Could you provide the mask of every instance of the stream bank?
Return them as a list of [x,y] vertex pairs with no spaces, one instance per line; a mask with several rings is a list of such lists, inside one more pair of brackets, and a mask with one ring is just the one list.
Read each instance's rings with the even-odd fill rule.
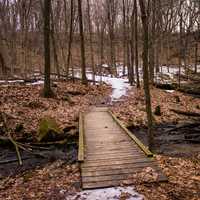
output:
[[[154,153],[159,154],[170,156],[179,157],[186,157],[184,158],[198,156],[198,155],[200,151],[200,124],[196,122],[191,123],[185,122],[186,123],[176,124],[171,123],[159,124],[155,125],[153,130],[154,136],[155,147],[154,148]],[[145,127],[137,127],[131,126],[127,128],[146,145],[148,145],[147,138],[147,128]]]

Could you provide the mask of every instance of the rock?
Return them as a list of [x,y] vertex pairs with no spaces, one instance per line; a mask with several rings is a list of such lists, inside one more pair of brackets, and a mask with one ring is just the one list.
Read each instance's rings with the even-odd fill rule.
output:
[[15,132],[21,132],[24,128],[23,124],[19,123],[21,124],[17,124],[15,128]]
[[61,135],[62,131],[59,127],[55,119],[48,117],[46,117],[42,119],[41,120],[39,124],[37,141],[38,140],[39,142],[44,141],[53,141]]
[[59,86],[55,83],[50,84],[53,86],[51,87],[57,88]]
[[155,115],[160,116],[161,116],[161,108],[159,104],[158,106],[156,106],[154,113]]
[[180,103],[180,97],[176,95],[174,96],[176,103]]
[[77,126],[76,126],[72,124],[71,124],[67,126],[63,129],[64,132],[68,132],[72,129],[77,129]]
[[73,105],[74,103],[71,98],[70,95],[66,94],[62,97],[63,102],[64,101],[66,101],[70,104]]
[[38,101],[32,101],[24,105],[25,106],[29,107],[33,109],[34,109],[41,108],[39,109],[45,108],[45,106],[42,102]]

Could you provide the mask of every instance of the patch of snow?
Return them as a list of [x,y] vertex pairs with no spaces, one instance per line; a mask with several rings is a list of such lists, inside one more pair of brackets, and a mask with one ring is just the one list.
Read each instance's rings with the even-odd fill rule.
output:
[[102,67],[107,68],[110,66],[107,64],[102,64]]
[[[124,75],[123,73],[124,69],[124,65],[121,63],[117,65],[117,73],[119,77],[120,75],[120,77]],[[128,73],[128,69],[126,65],[125,67],[125,75],[129,74]]]
[[33,72],[33,76],[40,76],[42,74],[39,72],[35,72],[34,74]]
[[[110,76],[95,76],[95,80],[98,82],[102,81],[112,86],[112,88],[111,101],[115,101],[117,100],[124,95],[126,95],[127,91],[131,88],[130,84],[128,83],[128,79],[126,78],[114,78]],[[76,71],[75,76],[75,77],[79,78],[81,77],[81,73],[78,71]],[[92,73],[87,73],[87,78],[91,80],[92,80]]]
[[200,70],[200,65],[197,65],[197,72],[199,72]]
[[126,95],[127,91],[131,88],[130,84],[128,83],[128,79],[116,78],[106,77],[102,77],[102,80],[108,84],[110,84],[111,85],[113,90],[111,96],[111,100],[114,101],[118,100],[118,99],[124,95]]
[[0,80],[0,83],[23,83],[25,81],[23,80],[7,80],[9,81],[5,80]]
[[[179,73],[179,68],[177,67],[170,67],[168,68],[167,66],[164,66],[160,67],[160,72],[163,74],[167,75],[171,78],[173,79],[173,76]],[[181,68],[181,74],[184,74],[185,72],[184,68],[182,66]]]
[[[130,84],[128,83],[128,79],[118,78],[109,77],[105,76],[99,77],[101,76],[95,76],[95,80],[99,82],[101,81],[99,80],[101,80],[106,83],[112,86],[112,88],[111,101],[115,101],[117,100],[124,95],[126,95],[127,91],[127,90],[131,88]],[[88,78],[91,78],[92,75],[87,75]]]
[[38,80],[38,81],[32,83],[28,83],[25,85],[40,85],[44,84],[44,81],[42,80]]
[[75,199],[84,200],[119,200],[122,198],[120,198],[123,194],[127,194],[127,196],[126,200],[143,200],[145,196],[141,195],[134,190],[134,187],[128,186],[130,187],[115,187],[102,189],[88,190],[83,191],[78,193],[73,196],[70,196],[66,197],[66,200],[77,200]]
[[176,91],[174,90],[165,90],[165,92],[170,93],[172,93]]

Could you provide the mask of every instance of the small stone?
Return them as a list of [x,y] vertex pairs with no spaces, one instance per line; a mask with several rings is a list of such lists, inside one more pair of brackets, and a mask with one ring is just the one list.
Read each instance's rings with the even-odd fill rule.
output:
[[160,116],[161,116],[161,108],[159,104],[158,106],[156,106],[154,113],[155,115]]

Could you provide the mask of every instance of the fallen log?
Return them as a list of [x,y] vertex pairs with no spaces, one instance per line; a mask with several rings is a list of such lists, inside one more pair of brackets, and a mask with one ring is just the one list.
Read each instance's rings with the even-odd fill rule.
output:
[[[11,158],[13,159],[8,159],[0,161],[0,165],[8,164],[11,163],[19,161],[18,160],[18,158]],[[32,159],[32,157],[28,156],[30,157],[22,157],[21,159],[23,160]]]
[[172,84],[168,83],[154,83],[154,86],[157,88],[167,90],[176,90],[177,88],[177,84],[173,83]]
[[193,112],[187,111],[183,111],[174,109],[170,109],[170,111],[172,111],[178,114],[179,114],[192,117],[200,117],[200,113]]
[[2,136],[0,136],[0,145],[10,145],[11,143],[11,142],[8,137]]
[[63,140],[48,142],[44,142],[30,143],[31,146],[40,146],[41,147],[45,146],[58,145],[62,145],[67,143],[68,145],[69,143],[66,142],[69,140],[67,139],[63,139]]
[[74,96],[79,95],[85,95],[86,93],[87,92],[77,91],[67,91],[66,95],[67,94],[69,94]]
[[179,91],[187,94],[196,95],[200,95],[200,89],[198,88],[194,88],[187,86],[189,87],[185,86],[181,86],[181,88],[177,89]]
[[188,123],[182,123],[178,124],[173,128],[168,129],[164,132],[168,132],[177,131],[179,129],[189,128],[193,128],[199,126],[200,126],[200,122],[192,122]]
[[18,145],[12,137],[10,133],[9,134],[9,138],[13,145],[14,145],[16,152],[19,163],[19,165],[22,165],[23,164],[22,161],[21,155],[19,150],[19,146]]

